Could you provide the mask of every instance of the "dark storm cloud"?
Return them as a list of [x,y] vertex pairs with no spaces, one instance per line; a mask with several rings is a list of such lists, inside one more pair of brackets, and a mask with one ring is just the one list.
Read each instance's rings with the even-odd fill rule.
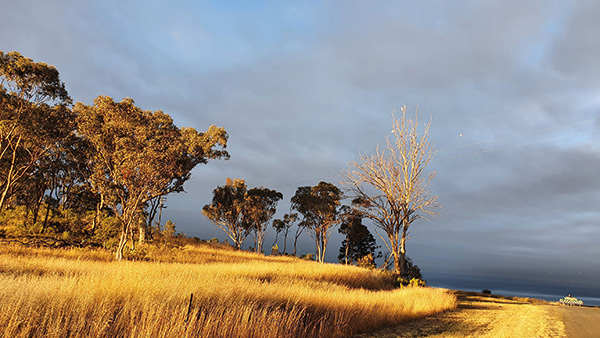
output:
[[[408,245],[409,255],[435,283],[478,281],[503,281],[514,288],[546,283],[545,290],[557,290],[561,284],[577,285],[591,296],[600,279],[598,262],[600,181],[596,179],[600,162],[597,128],[600,105],[600,44],[596,43],[600,22],[593,15],[600,11],[598,2],[520,1],[484,2],[477,1],[368,4],[362,1],[239,4],[208,2],[135,2],[22,1],[5,4],[0,12],[0,51],[18,50],[25,56],[56,65],[74,100],[90,104],[95,96],[132,97],[144,109],[163,110],[173,116],[177,124],[204,130],[211,124],[225,127],[230,135],[230,161],[212,162],[195,169],[184,194],[170,197],[166,217],[174,219],[179,230],[200,237],[224,237],[199,214],[200,207],[210,201],[211,191],[228,177],[245,178],[249,186],[265,186],[283,191],[285,198],[279,213],[287,212],[295,187],[315,184],[324,179],[339,184],[345,164],[358,158],[358,152],[372,152],[391,130],[390,109],[406,104],[411,113],[418,104],[421,122],[432,120],[431,138],[439,152],[429,168],[437,172],[432,187],[443,205],[438,217],[414,225]],[[340,238],[335,234],[328,249],[330,261],[334,261]]]

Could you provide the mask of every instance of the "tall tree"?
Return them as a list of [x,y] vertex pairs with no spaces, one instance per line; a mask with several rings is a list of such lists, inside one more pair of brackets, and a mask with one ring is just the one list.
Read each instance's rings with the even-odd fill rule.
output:
[[248,235],[249,231],[247,224],[244,219],[244,208],[245,196],[247,191],[247,187],[244,180],[227,178],[225,186],[219,186],[213,190],[213,196],[212,203],[203,207],[202,213],[214,224],[224,231],[233,242],[234,246],[238,249],[241,249],[243,243]]
[[250,232],[254,238],[256,252],[262,252],[262,247],[267,226],[269,222],[275,214],[278,201],[282,199],[283,195],[279,192],[266,188],[260,188],[249,189],[245,195],[243,212],[246,225],[250,230]]
[[404,272],[406,252],[406,242],[410,226],[416,220],[435,213],[433,208],[438,206],[437,197],[429,193],[429,184],[434,176],[434,172],[427,176],[424,171],[433,155],[433,150],[428,138],[430,123],[424,126],[423,131],[419,133],[417,117],[413,120],[406,117],[406,106],[401,107],[402,113],[399,120],[392,111],[394,139],[387,137],[385,150],[378,147],[374,155],[360,155],[360,161],[350,164],[355,168],[347,173],[347,180],[355,196],[358,208],[363,216],[372,220],[376,226],[385,232],[386,238],[380,235],[394,259],[394,269],[397,274],[404,276]]
[[105,201],[117,214],[121,225],[119,242],[116,254],[117,259],[122,259],[124,249],[129,237],[133,242],[133,227],[139,224],[140,236],[144,236],[144,222],[137,222],[143,207],[150,200],[170,193],[183,191],[183,185],[191,176],[191,170],[199,164],[207,163],[210,159],[228,158],[228,154],[225,150],[228,135],[224,129],[212,126],[205,132],[198,132],[192,128],[178,128],[167,114],[160,111],[144,111],[134,105],[134,100],[127,98],[118,103],[108,96],[98,96],[91,107],[78,102],[73,110],[78,114],[78,130],[93,148],[91,163],[93,173],[90,180],[94,189],[104,197]]
[[4,53],[0,51],[0,212],[5,205],[11,191],[14,191],[17,185],[30,175],[35,166],[52,150],[56,148],[59,141],[73,131],[73,116],[69,107],[72,102],[63,84],[60,80],[58,71],[52,66],[42,63],[35,63],[30,59],[22,56],[17,52]]
[[350,212],[344,219],[338,230],[341,234],[346,235],[339,250],[338,260],[346,264],[354,264],[361,258],[370,254],[375,258],[380,257],[382,253],[376,254],[376,250],[378,247],[375,239],[369,230],[362,222],[362,216],[356,212]]
[[343,194],[339,188],[332,184],[327,182],[321,182],[317,185],[312,187],[308,186],[297,188],[296,194],[291,199],[293,209],[297,210],[303,217],[301,225],[310,231],[311,236],[315,240],[317,260],[323,264],[328,241],[334,227],[340,223],[342,211],[341,201]]

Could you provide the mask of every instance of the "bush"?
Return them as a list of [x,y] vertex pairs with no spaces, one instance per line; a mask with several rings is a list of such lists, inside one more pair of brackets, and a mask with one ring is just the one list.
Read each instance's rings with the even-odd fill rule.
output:
[[279,248],[277,244],[274,244],[271,249],[271,255],[277,255],[281,254],[279,252]]
[[147,261],[151,260],[147,257],[148,251],[147,245],[138,245],[135,250],[131,250],[131,248],[126,246],[123,253],[123,258],[127,260],[142,261]]
[[491,290],[485,289],[480,292],[484,294],[490,295],[492,294]]
[[370,253],[369,254],[362,257],[357,260],[357,266],[364,268],[374,269],[376,267],[373,255],[374,254]]
[[306,260],[310,260],[314,261],[315,260],[314,258],[314,254],[312,253],[307,253],[309,254],[301,255],[300,258]]
[[399,277],[396,274],[395,285],[395,286],[400,288],[407,287],[424,287],[427,285],[426,281],[421,279],[415,278],[413,278],[409,280],[405,278]]

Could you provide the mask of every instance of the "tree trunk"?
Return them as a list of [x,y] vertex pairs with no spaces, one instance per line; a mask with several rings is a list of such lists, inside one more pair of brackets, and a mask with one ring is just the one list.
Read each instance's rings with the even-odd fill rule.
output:
[[116,256],[115,256],[118,261],[121,261],[123,257],[123,253],[127,240],[127,231],[124,230],[126,229],[122,229],[119,242],[116,253]]
[[297,242],[298,236],[295,236],[294,240],[294,244],[293,255],[296,256],[297,256]]
[[254,246],[255,252],[259,252],[258,249],[258,230],[255,231],[254,240]]
[[49,217],[50,211],[50,207],[49,203],[46,204],[47,208],[46,213],[44,219],[44,220],[40,234],[44,232],[47,225],[47,224]]
[[346,238],[345,255],[345,264],[348,265],[348,258],[350,242],[349,233]]
[[324,257],[325,251],[326,249],[327,241],[326,237],[324,233],[319,233],[317,236],[317,261],[321,263],[324,263]]
[[257,233],[257,238],[256,251],[257,253],[261,253],[262,252],[263,240],[263,235],[262,231],[258,232]]
[[129,230],[129,235],[131,239],[131,250],[134,251],[135,251],[135,247],[134,230],[130,223]]
[[405,273],[406,259],[406,235],[403,235],[401,239],[399,250],[400,256],[400,275],[404,278]]
[[31,210],[27,207],[26,206],[25,215],[23,219],[23,226],[24,228],[28,228],[27,222],[30,211]]
[[140,222],[139,225],[139,235],[138,242],[140,246],[146,243],[146,233],[147,231],[145,222]]
[[162,210],[166,208],[164,205],[164,201],[166,200],[166,197],[161,196],[160,198],[161,198],[159,206],[158,217],[158,222],[157,229],[160,231],[162,215]]
[[[116,253],[116,259],[121,262],[123,255],[124,249],[128,240],[129,235],[131,232],[131,225],[133,216],[129,214],[128,210],[124,209],[120,218],[121,222],[121,232],[119,242]],[[136,249],[135,248],[135,243],[132,235],[132,250]]]
[[285,256],[286,253],[286,249],[287,239],[288,231],[286,230],[284,234],[284,245],[283,252]]
[[13,148],[13,152],[12,156],[11,163],[7,176],[6,180],[5,187],[0,198],[0,213],[3,210],[9,190],[12,186],[13,182],[13,173],[16,161],[16,155],[17,151],[16,151],[19,147],[22,136],[20,135],[19,135],[15,148]]
[[276,234],[275,240],[272,246],[273,248],[277,243],[279,234],[277,231]]
[[98,226],[99,224],[100,212],[101,206],[101,202],[98,202],[96,206],[96,208],[94,216],[92,223],[91,233],[93,234]]
[[8,173],[4,189],[0,198],[0,212],[2,212],[4,208],[4,204],[6,203],[6,199],[8,195],[8,192],[12,184],[12,173],[14,166],[15,165],[11,165],[11,166]]
[[321,245],[321,253],[320,262],[323,263],[324,263],[324,259],[326,250],[327,244],[328,241],[326,232],[322,234]]
[[391,244],[391,247],[392,255],[394,263],[394,273],[398,275],[399,276],[401,276],[402,272],[401,264],[400,259],[401,261],[400,255],[399,244],[397,240],[397,236],[392,235],[388,235],[389,240]]
[[[34,204],[33,210],[33,224],[34,226],[37,222],[37,221],[39,214],[39,210],[40,210],[44,195],[43,192],[42,192],[40,196]],[[42,227],[42,231],[43,233],[43,229]]]

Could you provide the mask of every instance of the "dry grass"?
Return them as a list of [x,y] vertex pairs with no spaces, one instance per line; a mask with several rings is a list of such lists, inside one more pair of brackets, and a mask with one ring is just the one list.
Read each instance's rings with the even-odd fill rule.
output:
[[356,335],[355,338],[446,338],[485,337],[489,338],[510,337],[539,337],[554,338],[565,337],[565,327],[562,319],[555,309],[561,309],[541,303],[531,303],[526,299],[521,298],[517,299],[493,295],[487,295],[474,292],[454,291],[458,298],[458,304],[457,309],[419,319],[393,327],[387,328],[379,331]]
[[[0,329],[1,337],[331,337],[343,337],[392,325],[404,320],[424,316],[455,307],[456,297],[445,290],[424,288],[389,289],[389,277],[379,273],[354,267],[317,263],[282,257],[268,257],[237,251],[226,251],[208,246],[188,247],[180,250],[149,252],[147,256],[163,262],[109,262],[110,254],[101,251],[33,249],[2,245],[0,251]],[[191,310],[188,317],[189,294],[194,294]],[[168,263],[164,261],[182,261],[187,263]]]

